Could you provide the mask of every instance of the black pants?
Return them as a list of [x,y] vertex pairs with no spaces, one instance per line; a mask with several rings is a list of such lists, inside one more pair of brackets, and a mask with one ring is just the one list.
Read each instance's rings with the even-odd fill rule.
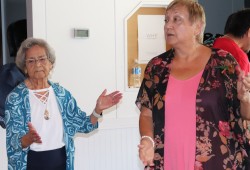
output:
[[27,170],[66,170],[66,154],[65,147],[62,147],[62,148],[54,150],[37,152],[35,151],[30,150],[28,153],[27,162]]

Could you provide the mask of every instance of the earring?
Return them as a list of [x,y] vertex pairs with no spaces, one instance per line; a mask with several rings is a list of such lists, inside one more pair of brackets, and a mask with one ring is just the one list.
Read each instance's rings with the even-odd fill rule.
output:
[[28,75],[27,70],[26,68],[24,71],[24,72],[26,76]]

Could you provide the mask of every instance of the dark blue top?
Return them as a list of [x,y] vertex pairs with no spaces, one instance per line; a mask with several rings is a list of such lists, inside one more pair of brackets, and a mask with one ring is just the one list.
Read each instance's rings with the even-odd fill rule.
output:
[[4,119],[4,114],[5,100],[7,96],[20,82],[24,81],[25,77],[23,73],[19,70],[15,63],[8,63],[10,64],[6,64],[0,67],[0,105],[0,125],[4,128],[5,128]]

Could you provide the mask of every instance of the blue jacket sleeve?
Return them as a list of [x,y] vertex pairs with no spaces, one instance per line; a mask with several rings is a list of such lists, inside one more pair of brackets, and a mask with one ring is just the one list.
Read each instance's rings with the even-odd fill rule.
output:
[[86,113],[79,108],[75,99],[71,94],[71,93],[62,87],[60,86],[54,86],[54,90],[56,94],[56,95],[59,105],[60,112],[62,113],[63,123],[64,123],[65,131],[68,135],[73,136],[77,133],[88,133],[92,131],[98,127],[98,123],[97,123],[94,125],[91,123],[90,116],[87,116]]
[[6,146],[9,165],[17,166],[18,167],[13,167],[11,168],[17,169],[21,169],[23,162],[27,162],[24,159],[28,148],[22,148],[21,143],[21,138],[27,133],[26,130],[25,124],[26,120],[24,112],[25,112],[25,107],[24,100],[22,97],[22,95],[16,92],[11,92],[8,96],[6,100],[5,109],[5,114],[6,134]]

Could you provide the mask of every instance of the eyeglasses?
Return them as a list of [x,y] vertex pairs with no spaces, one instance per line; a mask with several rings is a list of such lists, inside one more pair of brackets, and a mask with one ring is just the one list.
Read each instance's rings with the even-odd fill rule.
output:
[[37,58],[34,58],[26,59],[26,64],[30,66],[33,66],[38,62],[43,65],[45,65],[47,62],[48,57],[44,55],[45,56],[42,56],[36,59]]

